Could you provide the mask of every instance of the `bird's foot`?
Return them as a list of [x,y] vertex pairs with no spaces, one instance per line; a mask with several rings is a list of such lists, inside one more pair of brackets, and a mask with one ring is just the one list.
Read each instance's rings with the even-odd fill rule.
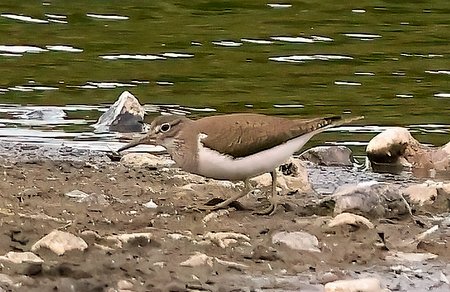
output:
[[272,215],[276,212],[278,205],[278,203],[275,203],[271,202],[268,207],[267,207],[260,211],[254,212],[254,214],[259,215]]
[[234,208],[237,210],[249,210],[244,206],[234,197],[226,200],[215,198],[209,201],[204,205],[200,207],[197,207],[198,210],[209,211],[215,211],[221,209],[230,208]]

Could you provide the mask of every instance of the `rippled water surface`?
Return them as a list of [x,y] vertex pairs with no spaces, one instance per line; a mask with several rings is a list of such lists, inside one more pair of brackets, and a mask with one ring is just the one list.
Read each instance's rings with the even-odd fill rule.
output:
[[[124,89],[132,92],[148,109],[148,115],[155,116],[159,111],[182,110],[194,116],[234,112],[253,112],[291,116],[312,116],[328,114],[366,115],[366,120],[324,134],[316,139],[316,143],[328,142],[349,145],[361,153],[369,139],[389,125],[409,126],[423,143],[441,145],[449,140],[450,124],[450,63],[449,59],[450,7],[447,1],[294,1],[281,3],[261,1],[30,1],[2,0],[0,5],[0,136],[5,140],[47,142],[64,140],[71,143],[93,140],[110,142],[116,140],[113,134],[95,134],[91,126]],[[36,117],[28,113],[44,108],[52,112],[51,118]]]

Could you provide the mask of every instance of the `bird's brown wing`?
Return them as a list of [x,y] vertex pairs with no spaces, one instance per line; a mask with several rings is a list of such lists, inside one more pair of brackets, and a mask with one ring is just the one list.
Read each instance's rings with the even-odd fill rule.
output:
[[203,145],[218,152],[226,154],[236,158],[248,156],[270,148],[307,133],[311,132],[328,125],[340,119],[340,117],[330,117],[310,119],[292,119],[254,114],[234,114],[230,115],[213,116],[200,119],[195,122],[200,132],[208,136],[202,140]]

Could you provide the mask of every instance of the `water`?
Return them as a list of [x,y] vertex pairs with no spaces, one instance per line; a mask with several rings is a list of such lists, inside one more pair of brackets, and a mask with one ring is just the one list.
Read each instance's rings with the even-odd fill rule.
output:
[[[280,3],[263,1],[28,1],[2,0],[0,5],[0,135],[3,140],[55,143],[62,141],[86,146],[117,141],[115,134],[95,134],[91,126],[123,90],[128,90],[148,106],[150,118],[157,115],[158,111],[183,110],[196,117],[220,113],[253,112],[294,117],[298,115],[309,117],[327,114],[365,115],[366,120],[320,135],[312,144],[328,143],[348,145],[361,154],[370,138],[387,127],[395,125],[409,127],[421,142],[433,145],[448,143],[450,128],[450,69],[448,41],[450,37],[450,7],[446,1],[413,1],[398,3],[387,1],[293,1]],[[65,112],[66,116],[41,120],[31,118],[26,114],[43,107]]]

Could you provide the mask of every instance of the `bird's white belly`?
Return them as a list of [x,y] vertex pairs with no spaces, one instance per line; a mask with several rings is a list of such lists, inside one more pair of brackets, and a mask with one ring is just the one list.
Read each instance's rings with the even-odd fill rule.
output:
[[223,155],[216,151],[203,146],[202,143],[199,143],[198,166],[198,174],[215,179],[238,180],[242,180],[256,176],[265,173],[270,172],[283,163],[306,143],[316,132],[313,132],[306,135],[301,136],[267,150],[262,151],[252,155],[236,159],[227,155]]

